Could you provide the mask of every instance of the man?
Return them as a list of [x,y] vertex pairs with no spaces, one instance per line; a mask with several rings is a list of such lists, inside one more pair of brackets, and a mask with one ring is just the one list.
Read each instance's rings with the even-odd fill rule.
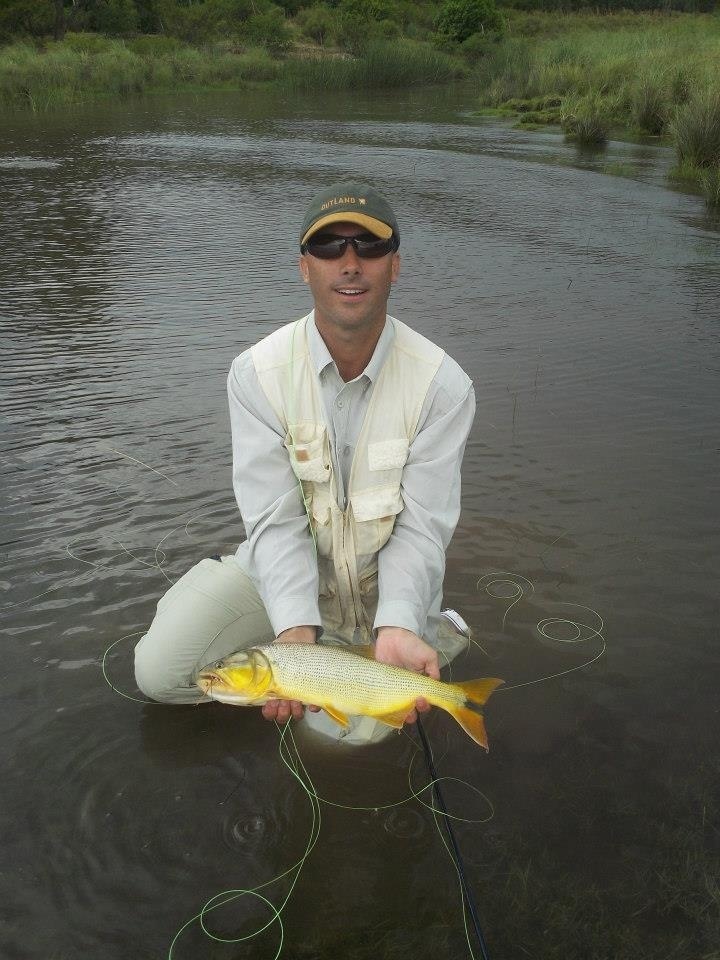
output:
[[[234,360],[228,382],[233,442],[233,483],[248,537],[234,556],[199,562],[161,598],[153,625],[136,648],[136,682],[148,696],[169,702],[197,702],[195,679],[202,667],[242,648],[268,642],[374,643],[376,659],[439,677],[438,650],[446,660],[459,651],[458,637],[440,618],[445,553],[460,513],[460,463],[474,413],[474,392],[466,373],[436,345],[386,313],[390,290],[399,277],[399,228],[390,204],[373,189],[355,181],[332,184],[310,203],[301,230],[300,274],[312,293],[315,308],[308,316],[281,328]],[[302,703],[275,700],[263,705],[263,716],[280,721],[304,716]],[[378,739],[378,729],[365,718],[342,735],[349,740]]]

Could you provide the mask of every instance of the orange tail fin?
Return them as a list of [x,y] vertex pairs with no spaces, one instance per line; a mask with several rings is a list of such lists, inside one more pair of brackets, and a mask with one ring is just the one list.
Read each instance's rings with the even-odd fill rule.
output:
[[472,704],[483,706],[487,701],[494,690],[505,681],[495,678],[486,678],[481,680],[468,681],[456,684],[464,693],[466,697],[466,705],[457,707],[446,707],[450,713],[474,741],[489,751],[489,747],[482,714],[475,709]]
[[485,704],[494,690],[504,683],[504,680],[493,678],[483,678],[483,679],[467,681],[453,684],[463,690],[467,699],[481,706]]

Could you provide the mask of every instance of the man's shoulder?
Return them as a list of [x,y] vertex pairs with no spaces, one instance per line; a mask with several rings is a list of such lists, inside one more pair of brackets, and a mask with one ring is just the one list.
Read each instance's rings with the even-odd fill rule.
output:
[[455,359],[446,352],[435,378],[435,385],[446,394],[451,403],[459,403],[472,388],[472,380]]
[[300,326],[306,318],[300,320],[287,323],[276,329],[245,350],[234,359],[232,366],[233,371],[240,373],[252,368],[256,370],[289,363],[304,347],[305,337],[300,335]]
[[442,392],[447,398],[450,403],[458,403],[464,398],[473,385],[470,378],[462,368],[444,349],[422,334],[393,317],[396,333],[396,341],[400,346],[415,352],[419,346],[426,355],[435,357],[438,365],[433,381],[433,388]]

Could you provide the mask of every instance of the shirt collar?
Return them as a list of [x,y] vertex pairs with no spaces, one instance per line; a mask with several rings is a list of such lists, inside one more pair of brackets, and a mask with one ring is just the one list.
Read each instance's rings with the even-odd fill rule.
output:
[[[393,318],[387,315],[386,321],[372,356],[366,367],[360,376],[365,376],[372,382],[376,381],[386,359],[395,334]],[[316,326],[313,311],[310,315],[307,325],[307,334],[308,346],[313,366],[319,377],[330,364],[337,371],[334,361],[325,343]]]

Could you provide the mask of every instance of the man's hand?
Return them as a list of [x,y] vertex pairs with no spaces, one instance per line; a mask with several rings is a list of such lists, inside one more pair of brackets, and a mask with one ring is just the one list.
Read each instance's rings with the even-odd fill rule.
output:
[[[268,720],[275,720],[279,723],[284,723],[291,717],[297,720],[301,719],[304,713],[304,705],[299,701],[272,699],[262,706],[263,717]],[[316,643],[317,630],[315,626],[304,625],[290,628],[280,633],[276,639],[275,643]],[[309,708],[316,713],[321,708],[312,706]]]
[[[440,679],[439,661],[436,651],[417,635],[411,631],[399,627],[385,626],[379,628],[375,648],[376,660],[425,674],[435,679]],[[430,706],[424,698],[417,698],[416,709],[409,713],[405,722],[414,724],[417,720],[417,712],[429,712]]]

